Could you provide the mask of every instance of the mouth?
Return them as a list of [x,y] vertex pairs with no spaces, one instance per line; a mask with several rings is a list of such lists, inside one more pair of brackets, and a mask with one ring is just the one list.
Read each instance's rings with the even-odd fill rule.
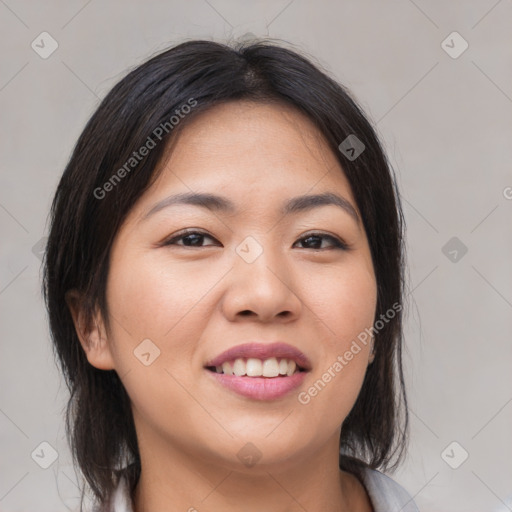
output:
[[311,371],[311,364],[307,356],[297,348],[289,344],[281,342],[267,343],[252,343],[243,344],[230,348],[206,363],[204,367],[213,372],[239,376],[274,378],[280,376],[290,376],[297,372]]
[[217,383],[230,391],[248,398],[258,400],[272,400],[280,398],[288,394],[302,384],[307,374],[312,368],[310,361],[300,350],[286,343],[277,342],[272,344],[248,343],[231,348],[206,363],[204,367]]

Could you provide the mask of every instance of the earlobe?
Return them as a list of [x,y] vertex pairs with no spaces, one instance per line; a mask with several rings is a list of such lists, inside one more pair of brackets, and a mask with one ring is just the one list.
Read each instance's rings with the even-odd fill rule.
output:
[[89,362],[93,366],[98,369],[107,370],[115,369],[115,366],[103,321],[97,307],[94,313],[94,317],[92,320],[92,326],[88,324],[85,317],[85,313],[82,296],[76,289],[66,291],[65,299],[71,314],[74,324],[77,336]]
[[368,361],[368,365],[372,364],[374,360],[375,356],[375,348],[374,337],[372,337],[371,342],[370,352]]

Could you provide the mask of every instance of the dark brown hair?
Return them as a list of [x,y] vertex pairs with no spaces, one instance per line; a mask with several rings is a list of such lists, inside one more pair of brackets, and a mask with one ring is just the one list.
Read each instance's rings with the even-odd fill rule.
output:
[[[105,504],[111,495],[121,468],[129,466],[129,477],[133,490],[140,473],[140,461],[136,434],[128,395],[116,371],[98,370],[90,364],[80,343],[65,299],[67,290],[76,289],[83,293],[86,322],[91,322],[96,306],[100,310],[108,328],[109,317],[105,291],[112,241],[129,211],[161,171],[161,162],[172,136],[197,115],[223,102],[244,100],[291,105],[307,116],[321,132],[339,160],[352,189],[368,238],[377,281],[376,321],[396,304],[402,304],[404,293],[404,221],[395,180],[376,133],[360,108],[343,86],[298,52],[269,40],[241,43],[231,46],[197,39],[180,44],[153,57],[127,74],[106,96],[88,122],[79,138],[56,190],[51,209],[51,224],[44,262],[43,290],[54,349],[70,392],[66,418],[66,430],[74,459],[98,501]],[[408,419],[402,364],[402,308],[375,335],[376,357],[368,369],[355,405],[343,424],[340,441],[340,468],[359,475],[362,467],[393,470],[402,458],[407,441]],[[364,151],[355,159],[340,150],[338,145],[354,134],[364,145]],[[126,166],[133,153],[147,143],[151,138],[156,145],[133,166]],[[184,115],[178,115],[191,100],[197,103]],[[171,116],[180,116],[179,122],[172,126]],[[113,182],[114,173],[123,178]]]

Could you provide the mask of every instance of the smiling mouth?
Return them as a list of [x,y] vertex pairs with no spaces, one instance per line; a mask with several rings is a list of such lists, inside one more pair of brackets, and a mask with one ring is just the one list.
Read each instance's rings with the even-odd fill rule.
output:
[[237,358],[231,361],[226,361],[220,366],[207,366],[206,369],[212,372],[216,373],[241,377],[262,377],[266,378],[289,377],[296,373],[308,371],[298,366],[294,360],[286,358],[280,358],[273,357],[263,360],[255,358]]

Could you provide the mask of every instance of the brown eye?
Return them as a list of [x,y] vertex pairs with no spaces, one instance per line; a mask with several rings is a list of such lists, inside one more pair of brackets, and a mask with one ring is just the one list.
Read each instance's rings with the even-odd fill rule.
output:
[[[182,246],[187,247],[204,247],[203,242],[205,238],[209,238],[211,240],[216,240],[208,234],[198,231],[187,231],[173,237],[169,239],[162,244],[163,246],[174,245]],[[177,243],[181,241],[184,243]]]
[[[296,242],[310,246],[305,248],[309,248],[317,250],[330,249],[328,248],[348,249],[348,245],[343,242],[337,238],[333,236],[321,233],[311,233],[303,237]],[[322,240],[329,240],[331,243],[331,247],[322,247]]]

